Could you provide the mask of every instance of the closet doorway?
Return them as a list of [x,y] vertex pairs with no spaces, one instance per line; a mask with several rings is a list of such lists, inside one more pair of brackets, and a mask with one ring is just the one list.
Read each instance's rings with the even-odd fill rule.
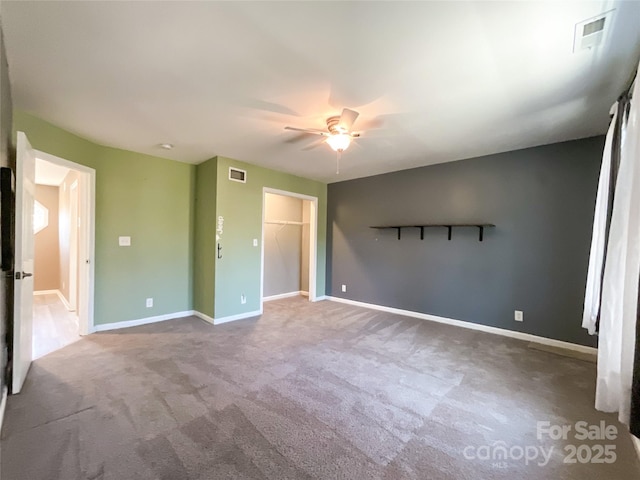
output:
[[261,284],[262,300],[266,301],[295,296],[303,296],[315,302],[316,292],[316,272],[317,202],[318,198],[279,190],[264,188],[263,193],[262,263],[262,280]]

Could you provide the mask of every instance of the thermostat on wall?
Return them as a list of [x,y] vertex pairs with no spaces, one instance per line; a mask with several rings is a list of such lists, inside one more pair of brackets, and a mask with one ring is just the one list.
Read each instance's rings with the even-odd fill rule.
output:
[[129,236],[120,236],[119,239],[119,246],[131,246],[131,237]]

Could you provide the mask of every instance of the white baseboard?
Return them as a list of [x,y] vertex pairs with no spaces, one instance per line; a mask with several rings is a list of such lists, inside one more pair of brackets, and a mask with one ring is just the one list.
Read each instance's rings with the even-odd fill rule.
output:
[[307,297],[309,297],[309,292],[307,291],[302,291],[302,290],[298,293],[301,295]]
[[194,310],[185,311],[149,317],[126,321],[95,325],[94,331],[98,332],[107,331],[143,325],[169,320],[187,317],[195,314]]
[[59,290],[58,289],[57,294],[61,301],[64,305],[66,309],[70,311],[74,311],[67,300],[63,293]]
[[538,336],[530,334],[503,329],[465,321],[457,320],[439,316],[406,310],[362,302],[331,296],[325,296],[328,300],[381,311],[435,322],[489,333],[531,342],[537,343],[584,353],[597,355],[597,349],[595,348]]
[[76,310],[72,308],[67,300],[63,294],[59,289],[54,289],[56,290],[46,290],[34,291],[33,294],[36,295],[42,295],[53,294],[57,295],[67,310],[71,311],[75,311]]
[[211,324],[214,324],[214,318],[207,315],[203,313],[198,311],[194,311],[193,314],[197,317]]
[[633,443],[639,458],[640,458],[640,438],[636,437],[633,435],[631,435],[632,441]]
[[218,325],[224,323],[248,318],[258,316],[262,314],[262,310],[253,311],[231,316],[217,318],[213,318],[199,311],[190,310],[184,311],[133,320],[95,325],[94,332],[100,332],[132,327],[192,316],[196,316],[205,321],[214,325]]
[[8,390],[7,386],[4,386],[2,392],[2,397],[0,401],[0,432],[1,434],[4,417],[6,406],[8,391]]
[[69,311],[75,311],[71,306],[62,293],[60,293],[59,296],[66,309]]
[[41,295],[54,294],[58,295],[59,294],[59,290],[55,289],[51,290],[44,290],[34,291],[33,294],[36,295]]
[[291,292],[263,297],[263,301],[267,302],[270,301],[276,300],[293,297],[303,295],[303,291],[295,291]]
[[263,314],[262,310],[258,310],[254,311],[225,317],[215,318],[213,320],[213,325],[217,325],[238,320],[255,317]]

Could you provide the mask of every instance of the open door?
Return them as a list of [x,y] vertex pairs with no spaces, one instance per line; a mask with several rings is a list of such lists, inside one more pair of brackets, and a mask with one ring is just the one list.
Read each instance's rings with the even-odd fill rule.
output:
[[24,132],[17,132],[17,138],[15,232],[15,272],[14,317],[12,363],[12,394],[19,393],[23,385],[32,360],[33,288],[34,242],[34,230],[33,225],[35,186],[35,154]]

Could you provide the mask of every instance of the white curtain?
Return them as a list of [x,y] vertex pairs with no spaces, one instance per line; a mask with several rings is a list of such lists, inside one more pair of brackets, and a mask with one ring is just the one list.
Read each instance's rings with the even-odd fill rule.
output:
[[597,193],[590,253],[582,325],[593,336],[596,332],[597,319],[600,309],[602,275],[606,238],[607,219],[609,207],[609,195],[613,140],[617,117],[617,102],[612,108],[614,114],[606,138]]
[[638,301],[638,284],[640,273],[640,113],[640,82],[636,82],[628,115],[623,116],[621,136],[620,165],[616,184],[604,272],[599,333],[597,390],[596,395],[596,409],[608,412],[619,412],[619,421],[629,425]]

